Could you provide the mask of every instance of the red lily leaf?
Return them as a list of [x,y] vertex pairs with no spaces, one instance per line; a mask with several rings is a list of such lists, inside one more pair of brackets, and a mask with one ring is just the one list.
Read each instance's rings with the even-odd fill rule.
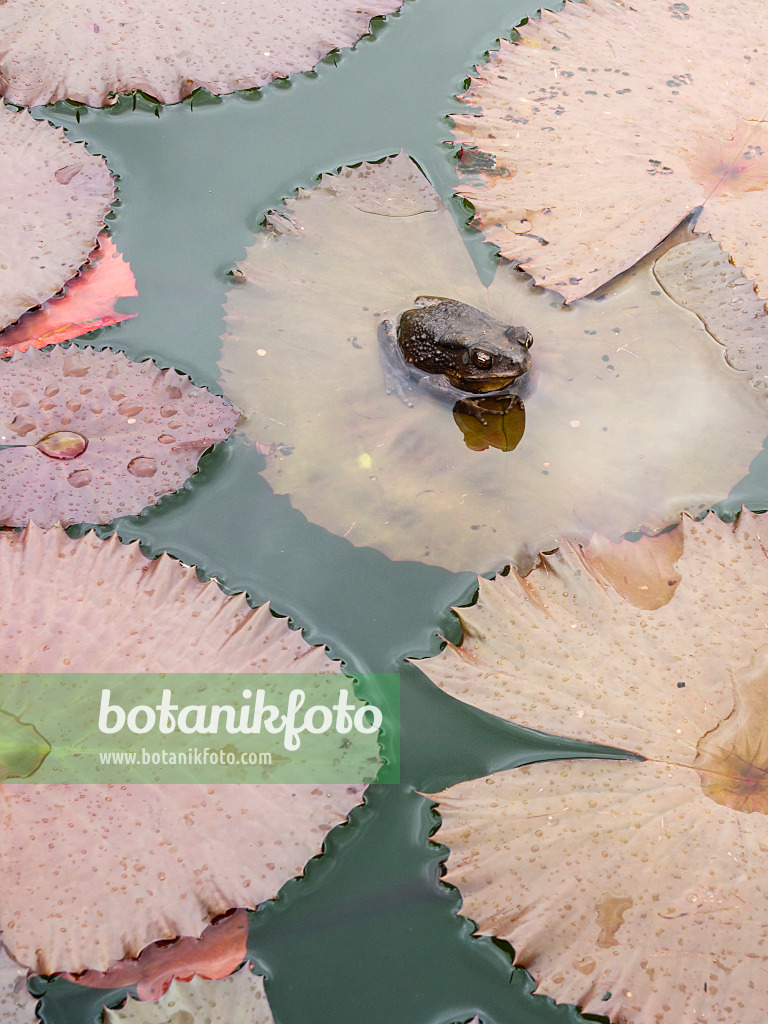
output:
[[89,970],[80,975],[64,974],[70,981],[92,988],[107,989],[136,985],[139,1000],[155,1001],[164,995],[173,980],[188,981],[196,974],[206,979],[213,980],[229,976],[245,958],[248,932],[248,916],[245,910],[237,909],[232,913],[215,921],[204,930],[200,938],[185,936],[170,943],[157,941],[145,948],[136,959],[125,958],[104,972]]
[[118,298],[138,296],[134,277],[129,265],[118,251],[110,237],[104,233],[99,236],[99,244],[91,254],[89,262],[65,287],[65,294],[46,301],[39,309],[28,312],[19,321],[0,333],[0,356],[9,355],[13,351],[25,351],[31,347],[39,348],[72,339],[100,328],[118,323],[138,315],[115,313],[114,304]]

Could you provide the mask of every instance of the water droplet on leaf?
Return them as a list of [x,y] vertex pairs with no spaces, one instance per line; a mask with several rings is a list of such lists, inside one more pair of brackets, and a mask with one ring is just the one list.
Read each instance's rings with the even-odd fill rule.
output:
[[79,433],[72,431],[56,431],[45,436],[35,445],[42,453],[54,459],[65,460],[73,459],[84,453],[88,445],[88,440]]
[[90,470],[86,468],[83,468],[72,471],[67,478],[70,485],[76,488],[79,488],[88,485],[91,481],[92,476]]
[[128,465],[128,471],[133,475],[137,477],[149,477],[154,476],[157,470],[157,464],[155,459],[150,457],[143,457],[139,456],[131,460]]

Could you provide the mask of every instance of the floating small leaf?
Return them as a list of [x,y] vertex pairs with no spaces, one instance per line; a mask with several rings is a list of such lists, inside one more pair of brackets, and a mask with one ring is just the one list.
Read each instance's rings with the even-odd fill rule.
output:
[[37,1000],[29,994],[27,984],[28,970],[20,966],[9,957],[4,947],[0,946],[0,1016],[4,1024],[39,1024],[39,1019],[35,1012]]
[[[170,491],[177,490],[195,469],[202,451],[231,434],[239,415],[225,400],[191,384],[189,379],[171,370],[160,370],[150,360],[136,365],[119,353],[58,347],[48,354],[31,349],[0,363],[0,449],[0,469],[4,486],[0,504],[0,522],[17,527],[31,520],[43,526],[79,522],[102,523],[121,515],[136,513]],[[173,436],[164,432],[172,425]]]
[[641,537],[632,543],[625,542],[613,543],[598,535],[592,537],[584,552],[595,570],[603,575],[620,595],[641,609],[654,610],[669,602],[680,579],[677,563],[683,551],[683,530],[676,528],[658,535]]
[[711,515],[697,524],[686,519],[675,533],[613,549],[601,542],[583,551],[566,542],[523,580],[514,571],[491,582],[481,579],[478,604],[459,611],[465,639],[418,665],[449,694],[525,726],[636,752],[648,760],[576,760],[535,764],[457,786],[437,796],[443,824],[435,839],[450,846],[447,881],[461,890],[464,911],[483,933],[506,938],[515,947],[515,962],[531,971],[539,992],[626,1024],[654,1024],[661,1019],[690,1024],[763,1023],[768,968],[759,951],[768,937],[765,852],[768,847],[768,651],[764,604],[768,579],[768,522],[744,511],[732,526]]
[[[114,185],[105,161],[88,153],[84,145],[69,142],[61,129],[53,129],[46,121],[37,121],[25,112],[14,112],[0,104],[0,278],[0,329],[18,318],[22,313],[58,292],[86,261],[95,244],[114,195]],[[64,182],[55,175],[65,162],[79,170]],[[6,8],[0,5],[0,18]]]
[[[126,956],[136,956],[152,941],[199,935],[211,919],[235,906],[252,908],[270,898],[320,850],[326,834],[360,802],[363,785],[34,785],[23,782],[3,786],[0,807],[0,868],[4,882],[0,900],[0,925],[12,954],[42,973],[105,969]],[[309,672],[338,677],[341,668],[319,647],[311,647],[266,605],[251,609],[243,596],[225,597],[215,582],[200,583],[195,570],[164,556],[148,561],[135,543],[124,547],[116,537],[102,543],[92,533],[75,542],[60,529],[43,532],[31,525],[24,532],[0,531],[0,571],[4,584],[0,672],[36,672]],[[14,690],[12,711],[22,722],[34,722],[46,695],[37,687]]]
[[199,1024],[233,1024],[241,1021],[250,1024],[275,1024],[264,990],[263,978],[253,974],[248,964],[244,966],[231,977],[217,981],[207,981],[196,978],[186,984],[174,981],[166,994],[158,1002],[142,1003],[129,998],[121,1010],[105,1010],[104,1024]]
[[461,194],[475,205],[480,226],[506,257],[519,260],[535,281],[562,294],[569,302],[587,295],[647,254],[691,212],[701,207],[695,230],[713,235],[756,287],[763,300],[768,299],[768,248],[763,244],[768,230],[768,132],[764,119],[768,100],[768,9],[762,0],[746,0],[737,7],[738,15],[726,18],[721,0],[639,3],[629,0],[582,0],[554,14],[544,10],[519,29],[519,42],[504,41],[461,99],[481,112],[454,114],[455,137],[467,153],[477,150],[483,159],[460,160]]
[[[114,94],[142,90],[164,103],[175,103],[201,87],[217,94],[263,86],[273,80],[313,68],[330,50],[354,45],[369,29],[370,18],[394,12],[401,0],[365,0],[364,6],[352,0],[327,0],[323,4],[308,0],[263,0],[256,7],[247,0],[196,0],[192,4],[159,0],[123,0],[118,7],[110,0],[95,1],[84,7],[75,0],[55,0],[42,9],[30,3],[13,2],[0,5],[0,37],[4,41],[0,64],[0,85],[7,101],[30,106],[67,98],[97,107],[114,101]],[[60,172],[65,179],[73,172],[64,165]]]
[[724,346],[731,365],[750,374],[755,387],[762,391],[768,390],[768,317],[764,316],[764,304],[757,295],[754,287],[729,260],[719,245],[706,236],[669,248],[655,264],[654,273],[661,285],[674,300],[700,317],[710,334]]

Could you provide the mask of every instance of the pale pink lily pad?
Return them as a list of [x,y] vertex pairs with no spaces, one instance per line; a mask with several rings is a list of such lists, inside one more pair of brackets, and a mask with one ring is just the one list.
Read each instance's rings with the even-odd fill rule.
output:
[[[726,496],[761,448],[766,429],[765,402],[749,385],[747,376],[728,369],[721,349],[698,321],[662,291],[650,259],[610,287],[605,296],[566,307],[509,267],[500,267],[490,288],[482,287],[453,219],[414,163],[403,156],[326,176],[311,190],[301,192],[269,220],[242,263],[226,301],[227,332],[221,349],[222,388],[246,415],[242,429],[266,456],[265,478],[313,521],[359,545],[375,546],[394,559],[415,559],[455,569],[487,570],[554,546],[562,532],[588,538],[595,528],[616,538],[632,527],[654,529],[672,522],[683,508],[697,510]],[[411,393],[412,409],[386,392],[376,331],[382,318],[396,319],[420,295],[447,296],[473,305],[512,325],[525,325],[534,335],[524,435],[514,451],[470,450],[450,406],[421,391]]]
[[458,191],[475,205],[480,226],[505,256],[519,260],[537,282],[559,292],[570,302],[587,294],[632,265],[692,211],[702,206],[695,230],[712,235],[755,285],[763,300],[768,299],[768,194],[768,131],[763,123],[768,99],[768,50],[762,43],[768,32],[768,10],[761,0],[748,0],[728,17],[720,0],[638,3],[627,0],[583,0],[554,15],[546,10],[519,29],[520,41],[501,45],[461,99],[480,110],[476,116],[464,111],[455,116],[455,139],[462,144],[468,168]]
[[43,526],[81,522],[104,523],[120,515],[135,514],[167,493],[179,489],[193,472],[203,451],[230,435],[240,415],[223,399],[195,385],[172,369],[161,370],[152,362],[133,363],[120,353],[70,347],[43,353],[31,349],[0,363],[0,445],[10,446],[0,452],[3,494],[0,500],[0,523],[17,527],[31,521]]
[[0,946],[0,1015],[4,1024],[37,1024],[38,1020],[35,1010],[37,1000],[29,994],[27,985],[28,969],[21,966],[11,959],[4,947]]
[[137,296],[135,280],[129,266],[108,235],[101,234],[97,248],[91,254],[88,264],[66,286],[64,295],[47,300],[39,309],[28,312],[16,323],[0,333],[0,355],[5,356],[14,351],[26,351],[29,347],[41,348],[50,344],[63,342],[103,327],[116,324],[137,315],[117,313],[113,308],[117,298]]
[[[149,943],[182,935],[198,936],[212,919],[233,907],[253,908],[270,898],[320,850],[327,832],[360,802],[363,786],[327,785],[37,785],[23,783],[0,787],[0,873],[4,879],[0,915],[5,943],[16,958],[42,972],[104,970],[126,956],[137,956]],[[103,543],[90,533],[76,542],[59,529],[44,532],[30,525],[23,533],[0,532],[0,570],[5,583],[0,666],[4,672],[314,672],[339,674],[339,664],[329,661],[323,648],[310,646],[266,605],[252,609],[242,596],[226,597],[214,582],[200,583],[194,570],[164,556],[150,562],[135,543],[124,547],[115,537]],[[33,722],[42,693],[26,692],[22,719]]]
[[733,526],[711,516],[699,523],[683,520],[684,544],[678,558],[665,538],[657,572],[647,572],[647,553],[638,558],[646,579],[664,578],[675,563],[679,579],[666,602],[651,610],[623,597],[611,584],[619,564],[633,561],[616,556],[607,571],[577,546],[565,543],[524,579],[514,573],[481,583],[478,605],[460,610],[464,642],[418,665],[450,694],[517,723],[575,739],[614,745],[644,755],[645,761],[579,760],[536,764],[457,786],[437,796],[443,824],[435,839],[450,847],[447,880],[461,890],[464,911],[482,932],[504,937],[515,946],[515,962],[531,971],[539,992],[625,1024],[763,1022],[768,969],[761,950],[768,938],[764,862],[768,847],[766,729],[768,718],[768,648],[766,644],[765,594],[768,583],[768,527],[763,518],[744,511]]
[[86,261],[94,246],[113,198],[114,184],[104,159],[89,154],[84,145],[69,142],[62,129],[55,129],[45,122],[37,121],[25,112],[14,112],[0,103],[0,328],[16,320],[22,313],[58,292]]
[[144,949],[136,959],[124,959],[104,972],[89,970],[79,975],[65,974],[68,979],[85,987],[108,989],[135,985],[138,999],[148,1001],[157,1000],[165,993],[173,980],[189,981],[196,975],[211,980],[227,977],[242,963],[247,954],[248,916],[245,910],[237,909],[232,913],[215,921],[206,928],[199,938],[182,937],[171,943],[154,943]]
[[118,1010],[105,1009],[104,1024],[234,1024],[241,1021],[250,1024],[273,1024],[274,1020],[265,994],[263,977],[254,974],[247,963],[231,977],[216,981],[204,980],[196,977],[187,983],[174,981],[168,991],[159,1001],[150,1003],[135,1001],[129,997],[124,1007]]
[[371,18],[392,13],[400,6],[400,0],[367,0],[363,6],[352,0],[263,0],[257,6],[246,0],[196,0],[191,4],[153,0],[124,0],[118,6],[109,0],[92,0],[86,5],[73,0],[58,0],[43,7],[28,0],[7,0],[0,10],[0,81],[6,100],[29,106],[67,98],[100,107],[113,101],[113,95],[140,90],[165,103],[177,102],[201,86],[215,94],[263,86],[274,79],[309,70],[330,50],[354,45],[368,31]]

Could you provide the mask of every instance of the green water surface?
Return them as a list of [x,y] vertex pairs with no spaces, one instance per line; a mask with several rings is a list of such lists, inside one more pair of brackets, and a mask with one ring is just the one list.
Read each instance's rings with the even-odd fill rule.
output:
[[[258,475],[264,459],[236,437],[206,456],[187,487],[143,515],[117,521],[122,540],[140,540],[147,555],[167,551],[258,603],[268,600],[314,643],[322,643],[353,672],[402,672],[402,785],[375,787],[352,820],[329,835],[325,854],[252,918],[249,948],[255,966],[267,975],[267,990],[277,1024],[452,1024],[480,1014],[483,1024],[529,1024],[580,1019],[576,1010],[533,995],[526,972],[512,969],[509,946],[471,937],[472,926],[458,915],[459,895],[438,882],[443,849],[427,840],[437,821],[429,802],[416,794],[518,764],[591,750],[513,727],[449,698],[402,658],[437,654],[442,636],[460,638],[450,605],[469,602],[476,588],[476,577],[409,562],[393,562],[372,549],[360,549],[310,523]],[[320,64],[317,71],[255,92],[220,99],[203,95],[162,110],[148,100],[124,98],[111,110],[94,110],[64,103],[36,111],[103,156],[119,179],[119,201],[111,225],[114,239],[135,273],[139,297],[119,304],[139,317],[89,336],[84,342],[122,350],[135,359],[152,358],[216,389],[227,271],[242,258],[264,213],[299,186],[311,187],[320,172],[405,150],[416,159],[445,200],[456,181],[447,118],[472,66],[536,6],[524,0],[410,0],[356,47]],[[99,1020],[102,1002],[119,1003],[125,992],[106,995],[59,980],[34,982],[47,1024],[89,1024]],[[727,503],[768,507],[766,453]],[[493,251],[464,223],[467,215],[459,201],[451,204],[483,280],[493,277]]]

